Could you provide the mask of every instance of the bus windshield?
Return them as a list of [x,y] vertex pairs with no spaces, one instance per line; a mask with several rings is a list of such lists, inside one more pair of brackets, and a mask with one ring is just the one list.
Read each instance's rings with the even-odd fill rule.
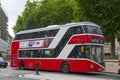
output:
[[102,33],[100,27],[96,26],[88,25],[84,25],[84,29],[85,33],[89,33],[102,35]]
[[69,58],[87,58],[92,60],[101,64],[102,62],[103,64],[103,46],[99,46],[85,45],[87,46],[83,45],[85,46],[76,46],[72,51],[68,57]]
[[101,46],[86,46],[86,57],[97,62],[101,64],[102,62],[103,64],[103,47]]

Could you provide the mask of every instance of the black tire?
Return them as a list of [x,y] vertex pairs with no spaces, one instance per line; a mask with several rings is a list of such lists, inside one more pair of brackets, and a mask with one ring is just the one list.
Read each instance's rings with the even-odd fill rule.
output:
[[5,68],[7,68],[7,66],[2,66]]
[[118,69],[118,74],[120,74],[120,69]]
[[63,62],[65,63],[62,63],[61,68],[61,72],[66,73],[70,72],[70,67],[68,63],[67,62]]
[[19,69],[22,70],[26,69],[25,68],[25,66],[24,61],[21,61],[19,65]]

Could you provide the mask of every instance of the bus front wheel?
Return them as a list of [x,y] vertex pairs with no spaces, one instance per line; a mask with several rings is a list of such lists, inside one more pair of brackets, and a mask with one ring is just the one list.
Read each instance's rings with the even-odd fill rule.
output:
[[20,70],[24,70],[24,68],[25,64],[24,66],[24,61],[20,61],[19,68]]
[[61,67],[61,71],[64,73],[68,73],[70,71],[70,67],[68,63],[67,62],[63,62],[65,63],[62,63]]

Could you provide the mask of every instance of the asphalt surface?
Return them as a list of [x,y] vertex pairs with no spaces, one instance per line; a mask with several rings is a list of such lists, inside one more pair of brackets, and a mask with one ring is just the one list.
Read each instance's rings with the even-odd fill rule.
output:
[[[35,75],[36,71],[35,73],[35,70],[21,70],[13,68],[12,69],[9,65],[7,68],[0,68],[0,80],[120,80],[120,75],[113,73],[68,73],[66,74],[61,72],[49,71],[39,71],[40,75]],[[22,77],[20,76],[23,75]]]
[[15,76],[8,76],[6,77],[0,77],[0,80],[35,80],[33,79],[22,78]]
[[[65,74],[60,72],[55,72],[41,71],[39,76],[38,74],[36,79],[32,76],[30,75],[33,74],[33,73],[34,72],[31,73],[29,74],[30,73],[24,74],[24,73],[20,75],[25,75],[23,76],[29,75],[26,77],[20,77],[19,75],[9,76],[0,76],[0,80],[116,80],[120,80],[120,75],[116,74],[108,73],[69,73]],[[51,74],[53,76],[55,76],[50,78]],[[43,77],[44,75],[44,79]],[[35,74],[33,75],[35,75],[36,76]]]

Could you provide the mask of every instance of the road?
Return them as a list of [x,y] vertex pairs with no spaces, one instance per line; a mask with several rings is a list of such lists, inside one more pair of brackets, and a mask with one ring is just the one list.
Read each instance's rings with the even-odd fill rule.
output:
[[[39,79],[37,79],[38,77],[37,75],[37,78],[33,77],[35,78],[31,77],[32,74],[32,77],[36,72],[33,70],[21,70],[13,68],[12,68],[8,66],[7,68],[0,68],[0,80],[115,80],[120,80],[120,75],[109,73],[69,73],[65,74],[60,72],[46,71],[39,71],[40,75],[39,74]],[[25,77],[20,77],[20,75],[25,75]]]
[[0,80],[35,80],[33,79],[29,79],[25,78],[27,79],[21,78],[20,79],[19,75],[24,74],[28,74],[33,72],[35,71],[26,70],[28,71],[24,70],[21,70],[13,68],[12,69],[9,65],[7,68],[0,68]]

